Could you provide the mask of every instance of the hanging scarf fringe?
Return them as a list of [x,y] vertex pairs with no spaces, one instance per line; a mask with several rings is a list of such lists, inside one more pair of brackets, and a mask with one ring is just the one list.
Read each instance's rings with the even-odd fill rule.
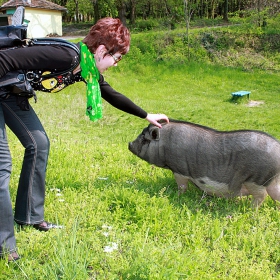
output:
[[102,118],[102,103],[100,87],[98,82],[100,75],[95,63],[94,54],[91,53],[88,48],[84,43],[81,43],[81,60],[80,65],[82,70],[81,75],[87,83],[87,103],[86,114],[90,119],[92,121],[96,121]]

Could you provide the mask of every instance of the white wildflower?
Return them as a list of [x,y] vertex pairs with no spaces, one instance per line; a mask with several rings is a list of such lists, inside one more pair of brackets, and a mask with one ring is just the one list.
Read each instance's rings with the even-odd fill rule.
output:
[[113,252],[113,251],[118,249],[118,244],[114,242],[112,242],[111,245],[106,246],[104,247],[104,251],[105,253],[109,253]]
[[112,230],[112,226],[109,226],[105,224],[103,226],[102,224],[102,229],[108,229],[109,231]]
[[60,192],[60,189],[56,188],[51,188],[50,191],[53,191]]

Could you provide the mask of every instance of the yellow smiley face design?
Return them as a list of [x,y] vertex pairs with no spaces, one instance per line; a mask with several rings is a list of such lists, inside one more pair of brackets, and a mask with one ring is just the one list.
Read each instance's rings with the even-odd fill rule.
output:
[[[55,78],[52,78],[42,81],[42,86],[47,89],[49,90],[54,88],[57,84],[57,80]],[[46,75],[52,73],[48,71],[47,71],[43,73],[42,76]]]
[[62,84],[60,85],[51,91],[53,93],[57,92],[61,90],[65,87],[65,84]]

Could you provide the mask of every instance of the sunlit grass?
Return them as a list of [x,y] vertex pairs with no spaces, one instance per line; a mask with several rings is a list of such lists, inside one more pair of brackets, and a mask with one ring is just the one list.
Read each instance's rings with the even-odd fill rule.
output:
[[[144,120],[128,115],[113,108],[104,101],[104,119],[91,123],[85,115],[85,86],[81,83],[72,86],[62,92],[54,94],[38,93],[38,103],[31,102],[41,119],[50,138],[51,146],[46,183],[46,219],[64,225],[64,229],[43,233],[30,228],[16,232],[17,243],[22,259],[13,265],[0,262],[1,279],[161,279],[279,279],[280,260],[279,237],[279,212],[271,199],[267,198],[258,213],[251,209],[250,199],[225,199],[206,197],[191,184],[188,192],[179,198],[176,191],[176,184],[170,171],[154,167],[134,156],[127,149],[128,142],[134,139],[148,123]],[[265,131],[280,139],[279,120],[279,75],[260,72],[245,72],[233,69],[199,64],[181,65],[154,64],[136,65],[131,71],[132,58],[127,57],[117,67],[106,74],[106,79],[113,87],[126,95],[147,111],[153,113],[165,113],[171,118],[190,121],[222,130],[243,129],[257,129]],[[23,150],[19,142],[9,131],[9,141],[13,159],[13,171],[11,181],[11,196],[14,203]],[[257,107],[247,107],[245,101],[238,104],[230,103],[231,91],[248,90],[252,92],[250,98],[265,103]]]

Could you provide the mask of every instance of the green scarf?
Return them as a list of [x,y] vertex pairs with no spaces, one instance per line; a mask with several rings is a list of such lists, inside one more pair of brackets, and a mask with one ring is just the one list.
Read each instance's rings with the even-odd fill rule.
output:
[[87,83],[87,104],[86,115],[89,115],[90,120],[95,121],[102,118],[102,109],[101,94],[100,87],[98,81],[100,75],[95,63],[94,54],[91,53],[88,48],[84,43],[80,43],[81,47],[81,58],[80,65],[82,70],[81,75]]

